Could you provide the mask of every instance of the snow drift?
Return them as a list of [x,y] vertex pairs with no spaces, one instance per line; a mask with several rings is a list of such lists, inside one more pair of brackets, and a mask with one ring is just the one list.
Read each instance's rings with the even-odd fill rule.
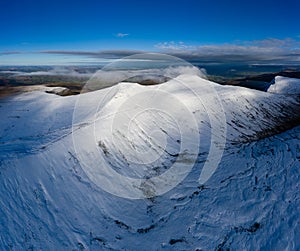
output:
[[271,84],[267,91],[271,93],[283,94],[296,95],[300,95],[300,80],[298,79],[294,79],[286,77],[278,76],[276,76],[274,80]]

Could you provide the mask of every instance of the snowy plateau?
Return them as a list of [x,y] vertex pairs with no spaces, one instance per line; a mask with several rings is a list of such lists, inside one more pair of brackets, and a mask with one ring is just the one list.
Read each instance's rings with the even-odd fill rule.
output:
[[[299,210],[300,206],[300,102],[300,80],[281,77],[276,77],[266,92],[235,86],[223,86],[194,75],[181,75],[160,85],[146,86],[124,82],[108,88],[75,96],[63,97],[40,90],[0,99],[0,250],[300,250]],[[171,187],[162,180],[163,186],[158,189],[156,183],[147,182],[150,178],[165,175],[174,163],[180,163],[180,180],[171,180],[175,185]],[[206,162],[214,162],[215,155],[209,156],[212,149],[215,154],[222,153],[215,169],[199,183]],[[100,179],[103,166],[111,169],[125,180],[116,180],[109,174]],[[193,154],[188,151],[178,155],[184,142],[186,149],[193,149]],[[134,180],[144,180],[139,184],[128,184]],[[133,189],[131,194],[125,189]]]

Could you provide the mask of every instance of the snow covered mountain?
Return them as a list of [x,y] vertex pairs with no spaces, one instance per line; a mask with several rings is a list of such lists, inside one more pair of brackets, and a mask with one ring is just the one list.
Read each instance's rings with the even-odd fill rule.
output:
[[161,85],[146,86],[130,83],[121,83],[112,87],[76,96],[63,97],[42,92],[32,92],[2,100],[0,106],[0,176],[1,182],[0,199],[0,247],[4,250],[175,250],[296,250],[300,248],[299,235],[299,215],[300,127],[299,80],[277,77],[267,92],[232,86],[222,86],[194,75],[181,75]]

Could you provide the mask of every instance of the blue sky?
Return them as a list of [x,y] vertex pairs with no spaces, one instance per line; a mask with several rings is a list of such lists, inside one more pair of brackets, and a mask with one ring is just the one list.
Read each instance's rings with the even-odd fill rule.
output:
[[[116,0],[98,1],[86,0],[61,1],[26,0],[20,1],[12,0],[2,1],[0,3],[0,22],[1,26],[0,53],[0,64],[29,64],[67,62],[93,59],[89,56],[78,53],[62,53],[66,51],[71,52],[82,51],[124,50],[168,51],[173,50],[196,50],[201,46],[217,47],[226,50],[229,46],[257,46],[258,40],[265,44],[272,40],[272,46],[276,48],[276,42],[285,41],[285,49],[298,53],[300,36],[299,21],[300,0],[273,1],[265,0],[258,1],[212,0],[156,1],[127,1]],[[55,50],[61,52],[56,54]]]

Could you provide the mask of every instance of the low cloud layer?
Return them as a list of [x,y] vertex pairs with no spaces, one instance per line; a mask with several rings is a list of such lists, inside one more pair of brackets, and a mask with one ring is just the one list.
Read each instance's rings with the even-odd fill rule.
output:
[[176,66],[164,68],[149,69],[131,70],[120,70],[114,69],[104,70],[100,70],[96,72],[85,87],[88,90],[96,90],[112,86],[118,83],[123,82],[145,83],[146,81],[147,83],[156,84],[165,82],[178,76],[184,74],[198,76],[202,78],[206,78],[207,74],[204,69],[200,69],[194,66],[188,65],[181,66]]
[[[240,42],[233,44],[221,44],[199,45],[189,45],[182,42],[166,42],[160,43],[155,46],[157,52],[172,55],[192,62],[215,63],[230,63],[235,62],[239,63],[242,62],[248,64],[262,63],[263,64],[300,64],[300,42],[293,39],[288,38],[286,39],[270,39],[244,42]],[[71,51],[58,50],[54,51],[43,51],[40,53],[68,55],[73,55],[100,58],[107,58],[112,59],[126,57],[134,54],[145,53],[145,51],[131,50],[114,50],[92,51]]]
[[210,63],[242,62],[249,63],[267,63],[265,64],[279,63],[300,64],[300,42],[292,39],[267,39],[265,40],[252,41],[246,42],[242,42],[235,44],[207,45],[194,46],[185,44],[181,42],[177,43],[173,42],[167,42],[156,45],[156,48],[165,53],[169,54],[191,61],[198,61]]
[[[234,43],[201,45],[192,45],[181,42],[165,42],[155,45],[155,52],[167,54],[178,57],[191,62],[208,63],[233,63],[256,64],[281,64],[300,65],[300,41],[291,38],[281,39],[276,39],[272,38],[270,39],[251,41],[242,41]],[[43,50],[45,51],[33,52],[30,53],[76,56],[80,56],[83,59],[90,59],[96,62],[100,59],[118,59],[136,54],[145,53],[147,51],[135,50],[112,50],[90,51],[60,50]],[[5,52],[0,52],[0,56],[23,53],[18,51],[7,51]],[[115,36],[122,37],[129,35],[125,33],[119,33]]]
[[14,70],[0,71],[0,74],[9,74],[13,76],[62,76],[75,77],[86,78],[90,78],[94,73],[93,71],[87,72],[79,72],[71,68],[65,67],[53,67],[52,69],[39,71],[26,72]]

